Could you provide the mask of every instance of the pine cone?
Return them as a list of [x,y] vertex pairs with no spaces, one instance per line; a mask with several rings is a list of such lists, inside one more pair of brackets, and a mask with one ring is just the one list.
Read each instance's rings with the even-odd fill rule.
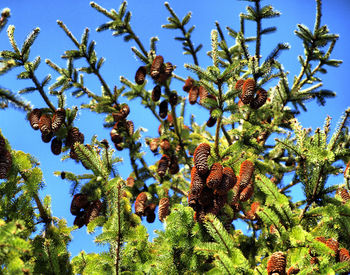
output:
[[246,187],[247,187],[251,180],[254,170],[254,163],[248,160],[244,160],[246,161],[243,161],[240,167],[239,178],[238,183],[240,190],[242,190]]
[[350,262],[350,258],[349,251],[345,248],[341,248],[339,251],[339,261],[342,262]]
[[51,127],[51,117],[47,114],[42,114],[39,120],[39,128],[42,134],[46,135],[50,134],[52,130]]
[[159,55],[157,56],[156,56],[152,63],[150,71],[150,74],[153,79],[157,79],[159,76],[161,69],[162,66],[164,62],[164,58],[160,55]]
[[78,214],[74,220],[73,224],[77,226],[79,227],[77,228],[80,228],[84,226],[85,224],[85,216],[86,216],[84,212],[82,212]]
[[268,92],[261,88],[257,91],[257,92],[255,96],[250,103],[250,107],[254,109],[257,109],[264,105],[267,99],[268,94],[266,93]]
[[285,273],[286,265],[287,261],[286,256],[283,252],[274,252],[270,257],[267,263],[267,269],[268,275],[275,273],[277,273],[280,275],[286,274]]
[[242,90],[243,85],[245,81],[246,80],[241,79],[237,81],[235,85],[235,90],[239,91],[240,93]]
[[168,111],[168,101],[166,100],[164,100],[160,103],[159,108],[159,116],[163,119],[165,119],[167,117]]
[[41,116],[41,110],[37,108],[33,109],[30,113],[28,118],[31,126],[34,130],[38,130],[39,128],[39,120]]
[[177,174],[178,173],[180,168],[179,167],[178,161],[176,156],[172,156],[171,159],[169,167],[169,173],[173,175]]
[[73,127],[69,129],[68,132],[66,140],[66,146],[72,147],[71,146],[76,142],[79,140],[79,133],[80,133],[78,128],[77,127]]
[[147,194],[145,192],[141,192],[137,197],[135,201],[135,213],[140,216],[143,216],[144,214],[145,209],[148,198],[147,200]]
[[348,191],[346,190],[348,189],[342,188],[339,193],[340,193],[340,195],[343,201],[343,203],[348,203],[346,202],[350,201],[350,195]]
[[210,154],[210,145],[205,143],[200,143],[195,150],[193,158],[195,167],[197,168],[198,172],[199,175],[204,176],[208,173],[209,170],[207,162],[208,158]]
[[177,93],[173,92],[171,92],[169,96],[169,102],[171,106],[176,106],[176,105],[178,101],[178,97]]
[[152,203],[150,203],[150,204],[146,206],[144,212],[144,216],[146,216],[146,219],[148,223],[153,223],[155,219],[155,212],[156,204]]
[[125,119],[128,115],[130,113],[130,109],[128,105],[125,103],[124,103],[121,105],[120,112],[121,113],[123,118]]
[[167,121],[169,125],[169,127],[173,127],[174,126],[173,122],[174,123],[173,117],[171,113],[169,112],[167,116]]
[[110,135],[111,139],[114,144],[118,144],[122,142],[123,141],[123,137],[119,134],[115,128],[113,128],[110,133]]
[[151,151],[154,153],[156,153],[158,149],[159,143],[159,138],[153,138],[150,142],[149,146]]
[[158,164],[157,174],[161,177],[163,177],[165,175],[170,163],[170,159],[169,156],[168,156],[164,154],[161,158]]
[[85,211],[86,212],[85,219],[85,224],[87,225],[94,219],[99,216],[100,211],[102,206],[102,204],[100,200],[96,200],[92,202]]
[[75,195],[74,196],[72,202],[71,201],[70,211],[72,215],[80,215],[78,214],[82,211],[79,211],[83,208],[84,209],[88,207],[89,206],[89,202],[87,196],[87,195],[79,193]]
[[198,86],[194,86],[190,89],[188,97],[189,101],[190,104],[192,105],[196,103],[198,98],[199,93],[199,89]]
[[64,122],[65,121],[66,113],[65,109],[61,108],[60,108],[58,109],[57,109],[54,115],[53,115],[51,127],[53,132],[57,132],[61,127]]
[[250,78],[246,80],[245,81],[242,87],[242,92],[240,97],[241,101],[245,104],[249,104],[252,100],[254,96],[256,84],[255,85],[255,80],[251,78]]
[[10,152],[6,150],[4,150],[0,155],[0,179],[4,179],[6,178],[9,171],[12,165],[12,156]]
[[169,215],[169,199],[167,197],[163,197],[159,202],[158,215],[160,221],[163,222],[165,218]]
[[171,62],[167,62],[166,64],[165,62],[165,69],[164,71],[165,73],[168,77],[171,76],[172,72],[174,71],[174,67]]
[[184,87],[183,85],[183,89],[185,92],[189,92],[190,90],[194,85],[194,80],[190,77],[188,77],[185,82]]
[[227,193],[228,191],[234,187],[237,181],[236,175],[235,175],[233,170],[229,167],[224,167],[223,170],[223,175],[222,180],[220,184],[215,191],[215,194],[222,195],[228,194]]
[[245,202],[252,197],[252,196],[254,192],[254,188],[252,182],[249,185],[243,189],[240,194],[240,198],[239,198],[241,202]]
[[160,146],[163,151],[167,151],[170,150],[171,145],[170,144],[169,140],[167,139],[162,139],[160,143]]
[[296,267],[291,266],[287,271],[287,275],[298,274],[300,271],[300,269]]
[[210,172],[206,180],[206,184],[209,188],[216,189],[220,184],[222,180],[223,172],[223,168],[221,164],[219,163],[214,163],[211,168],[210,171]]
[[335,257],[337,257],[339,248],[339,244],[337,240],[333,238],[329,238],[326,242],[327,247],[331,248],[335,253]]
[[248,219],[255,220],[257,217],[256,213],[258,210],[260,206],[260,203],[258,202],[254,202],[251,204],[251,208],[247,213],[247,215],[246,215]]
[[54,138],[51,143],[51,150],[54,155],[59,155],[61,153],[62,147],[62,141],[60,139],[56,138]]
[[51,140],[53,136],[53,133],[51,132],[47,134],[41,134],[41,138],[44,143],[49,143]]
[[[193,205],[197,202],[202,191],[205,185],[205,179],[200,176],[195,166],[193,166],[191,172],[191,182],[190,189],[189,204],[193,209]],[[190,200],[190,195],[191,197],[191,203]]]
[[217,120],[217,118],[210,116],[206,123],[206,124],[208,127],[212,127],[216,124]]
[[161,87],[158,85],[157,85],[153,88],[152,92],[152,96],[151,94],[152,101],[156,102],[160,99],[161,95]]
[[134,125],[133,121],[128,121],[130,120],[126,121],[126,125],[127,131],[130,137],[131,136],[134,134]]
[[224,195],[216,195],[214,196],[213,207],[214,208],[216,213],[219,213],[222,207],[223,208],[224,206],[227,202],[227,196],[226,194]]
[[140,66],[137,70],[135,76],[135,80],[136,84],[141,85],[144,83],[147,71],[146,72],[146,67],[144,66]]
[[201,106],[204,102],[207,97],[208,99],[208,92],[203,86],[199,86],[199,92],[198,90],[200,101],[199,99],[199,104],[201,104]]
[[126,185],[131,188],[135,185],[135,179],[133,177],[129,176],[126,181]]

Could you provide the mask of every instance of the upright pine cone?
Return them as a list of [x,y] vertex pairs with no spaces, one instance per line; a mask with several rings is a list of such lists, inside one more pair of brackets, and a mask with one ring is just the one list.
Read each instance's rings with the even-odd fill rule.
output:
[[236,174],[235,176],[234,172],[231,167],[224,167],[223,170],[223,175],[222,180],[219,186],[216,189],[214,194],[223,195],[227,194],[228,191],[233,188],[237,181]]
[[140,66],[137,70],[135,76],[135,80],[136,84],[141,85],[144,83],[147,71],[146,72],[146,67],[144,66]]
[[274,252],[270,257],[267,263],[267,269],[268,275],[270,275],[274,273],[278,273],[280,275],[284,275],[285,273],[286,266],[287,262],[286,255],[282,252],[278,251],[280,252]]
[[170,157],[164,154],[159,161],[158,166],[157,172],[160,177],[163,177],[165,174],[169,166],[170,162]]
[[51,143],[51,150],[54,155],[59,155],[61,153],[62,145],[62,141],[60,139],[56,138],[54,138]]
[[94,219],[99,216],[100,211],[102,207],[102,204],[100,200],[96,200],[92,202],[85,211],[86,212],[85,219],[85,224],[87,225]]
[[39,120],[41,116],[41,110],[37,108],[33,109],[30,113],[28,118],[31,126],[34,130],[38,130],[39,128]]
[[240,190],[242,190],[246,187],[247,187],[251,180],[254,170],[254,163],[248,160],[244,160],[246,161],[243,161],[240,167],[239,177],[239,181],[238,182]]
[[241,79],[237,81],[235,85],[235,90],[240,91],[241,93],[243,85],[245,81],[246,80]]
[[255,96],[250,103],[250,107],[254,109],[257,109],[264,105],[267,99],[268,93],[267,95],[267,91],[261,88],[257,91],[257,92]]
[[251,209],[248,211],[246,215],[248,219],[255,220],[257,217],[256,212],[257,212],[260,206],[260,203],[258,202],[253,202],[251,205]]
[[160,55],[157,55],[159,56],[156,56],[152,63],[150,71],[151,76],[153,79],[157,79],[160,73],[161,69],[162,66],[164,62],[164,58]]
[[165,218],[169,215],[169,199],[167,197],[163,197],[159,202],[158,215],[160,221],[163,222]]
[[213,117],[210,115],[209,119],[207,120],[206,124],[208,127],[212,127],[216,124],[217,120],[217,118]]
[[245,80],[243,85],[242,88],[242,92],[240,97],[241,101],[245,104],[249,104],[252,100],[254,96],[256,86],[255,81],[254,79],[250,78],[246,80]]
[[194,80],[190,77],[188,77],[185,82],[184,87],[183,85],[183,89],[185,92],[189,92],[191,88],[192,88],[194,84]]
[[209,188],[216,189],[220,184],[222,180],[223,174],[223,168],[221,164],[219,163],[214,163],[211,168],[210,171],[210,172],[206,180],[206,184]]
[[57,109],[54,115],[53,115],[51,127],[53,132],[55,132],[59,130],[64,122],[65,121],[66,113],[65,109],[61,108],[60,108],[58,109]]
[[241,202],[245,202],[251,198],[254,192],[254,188],[252,182],[249,182],[251,183],[240,192],[240,196],[239,198]]
[[160,103],[159,108],[159,116],[163,119],[165,119],[167,117],[168,111],[168,101],[166,100],[164,100]]
[[341,248],[339,251],[339,261],[342,262],[350,262],[350,258],[349,251],[345,248]]
[[147,194],[145,192],[141,192],[137,197],[135,201],[135,213],[140,216],[144,215],[144,213],[146,205],[148,199],[147,198]]
[[161,89],[160,85],[157,85],[153,88],[152,92],[152,96],[151,94],[152,101],[156,102],[160,99],[161,95]]
[[9,171],[12,165],[12,156],[10,152],[4,149],[0,155],[0,179],[4,179],[6,178]]
[[39,120],[39,128],[42,134],[47,135],[52,131],[51,126],[51,119],[50,115],[46,114],[42,114]]
[[204,176],[208,173],[209,170],[207,162],[208,158],[210,154],[210,145],[205,143],[200,143],[195,150],[193,158],[195,167],[197,168],[198,172],[199,175]]
[[192,105],[196,103],[199,95],[199,90],[198,86],[194,86],[190,89],[188,97],[189,101],[190,104]]
[[75,195],[74,196],[72,202],[71,201],[70,211],[72,215],[79,215],[81,209],[84,209],[88,207],[89,203],[87,196],[87,195],[79,193]]

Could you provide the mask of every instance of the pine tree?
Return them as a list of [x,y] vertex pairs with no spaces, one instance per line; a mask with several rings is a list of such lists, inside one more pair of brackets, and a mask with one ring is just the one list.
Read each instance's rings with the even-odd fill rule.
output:
[[[177,60],[166,60],[156,47],[158,37],[151,37],[149,48],[140,40],[132,26],[131,14],[124,0],[117,10],[108,10],[93,1],[90,6],[108,20],[97,28],[97,32],[112,31],[113,36],[122,36],[125,42],[133,41],[132,51],[140,62],[139,68],[135,68],[135,80],[120,76],[121,88],[111,87],[100,71],[106,59],[97,54],[94,41],[89,38],[90,29],[85,29],[79,41],[62,20],[56,23],[72,43],[72,48],[65,51],[62,56],[67,65],[62,68],[50,59],[44,61],[58,76],[54,81],[49,73],[42,78],[36,71],[41,64],[41,57],[32,58],[30,51],[41,30],[35,27],[20,48],[16,41],[15,26],[7,25],[10,20],[9,8],[1,11],[0,32],[7,26],[7,34],[12,50],[0,50],[0,75],[8,73],[15,67],[19,72],[16,78],[30,80],[32,85],[14,93],[10,88],[0,87],[0,108],[6,109],[10,104],[24,111],[33,131],[39,130],[43,142],[50,143],[53,155],[81,164],[88,171],[83,174],[57,170],[55,174],[73,185],[69,211],[75,218],[73,226],[67,226],[66,220],[54,216],[51,210],[51,197],[40,198],[39,192],[45,185],[39,161],[35,157],[11,147],[11,142],[0,132],[0,269],[3,274],[211,274],[347,274],[350,270],[350,168],[350,138],[348,125],[350,109],[345,110],[339,124],[331,136],[331,117],[326,117],[324,126],[314,130],[303,127],[297,118],[301,111],[307,111],[307,102],[312,98],[324,106],[327,98],[336,96],[334,92],[322,89],[321,73],[327,73],[326,68],[339,66],[343,61],[330,58],[339,35],[331,33],[326,25],[321,24],[322,0],[316,0],[316,12],[314,29],[298,23],[295,33],[304,46],[304,56],[299,55],[300,71],[290,84],[287,71],[278,60],[279,55],[288,50],[290,45],[281,41],[266,58],[261,55],[263,37],[276,31],[276,27],[262,27],[262,22],[281,15],[271,6],[262,4],[262,0],[244,0],[249,2],[245,13],[240,14],[240,30],[227,27],[228,39],[218,21],[210,35],[212,65],[201,68],[198,54],[203,45],[194,46],[192,34],[196,28],[190,24],[191,12],[180,18],[166,1],[165,7],[169,13],[168,23],[161,27],[181,33],[174,40],[181,42],[184,53],[194,61],[183,65],[188,69],[188,75],[176,75]],[[108,245],[108,250],[100,253],[81,253],[72,257],[68,249],[72,230],[83,230],[84,225],[90,233],[102,228],[94,242]],[[110,137],[94,137],[87,143],[83,131],[76,126],[77,113],[82,108],[104,116],[104,127],[110,130]],[[128,116],[134,109],[127,102],[138,99],[160,125],[153,137],[145,137],[142,125],[135,125]],[[132,170],[128,178],[122,178],[115,166],[124,164],[117,151],[128,151]],[[189,104],[198,104],[209,119],[202,124],[186,114]],[[145,222],[153,223],[157,216],[165,228],[156,231],[157,237],[150,241]],[[34,108],[25,98],[27,93],[39,93],[44,102],[40,108]],[[101,93],[90,90],[84,78],[96,77],[101,85]],[[159,161],[150,165],[142,146],[144,140]],[[90,99],[78,107],[66,105],[67,96]],[[295,202],[289,190],[297,184],[303,192],[303,199]],[[237,221],[245,222],[253,234],[248,234],[234,228]],[[256,36],[248,37],[245,33],[246,23],[256,24]],[[337,185],[326,185],[329,177],[343,174],[342,182]],[[285,179],[287,174],[293,175],[290,184]],[[180,82],[183,92],[175,88]]]

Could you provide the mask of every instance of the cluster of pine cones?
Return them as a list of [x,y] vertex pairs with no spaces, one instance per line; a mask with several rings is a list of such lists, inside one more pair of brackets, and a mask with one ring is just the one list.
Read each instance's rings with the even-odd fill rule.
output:
[[70,211],[72,215],[76,216],[75,220],[74,221],[74,225],[78,226],[80,228],[86,225],[98,216],[100,212],[102,205],[101,201],[99,200],[89,201],[87,195],[79,193],[79,194],[74,195],[73,199],[71,203]]
[[258,88],[257,89],[255,80],[251,78],[249,78],[245,80],[241,79],[237,81],[235,85],[235,89],[240,92],[239,100],[238,105],[239,106],[250,104],[250,108],[257,109],[264,105],[266,101],[268,96],[267,91],[262,88]]
[[6,148],[6,144],[5,140],[1,135],[0,137],[0,179],[5,179],[12,165],[12,158],[11,154]]
[[116,149],[119,151],[123,150],[125,138],[128,136],[132,136],[134,133],[134,125],[133,121],[127,120],[126,119],[130,112],[130,109],[128,105],[124,103],[120,106],[120,110],[116,113],[112,113],[113,118],[115,123],[110,133],[111,139],[114,144]]
[[[147,193],[145,192],[140,192],[135,201],[135,213],[141,217],[146,215],[147,222],[152,223],[154,222],[155,218],[155,214],[156,204],[154,203],[150,203],[148,200]],[[163,197],[163,198],[159,200],[158,210],[158,214],[159,220],[163,222],[165,218],[169,215],[169,198],[167,197]]]
[[51,141],[51,150],[53,154],[58,155],[61,153],[62,147],[62,140],[56,137],[52,139],[55,134],[61,127],[65,121],[66,111],[62,108],[57,109],[52,117],[49,113],[43,113],[43,110],[36,108],[31,111],[28,118],[31,126],[34,130],[40,130],[42,135],[41,137],[43,142],[48,143]]

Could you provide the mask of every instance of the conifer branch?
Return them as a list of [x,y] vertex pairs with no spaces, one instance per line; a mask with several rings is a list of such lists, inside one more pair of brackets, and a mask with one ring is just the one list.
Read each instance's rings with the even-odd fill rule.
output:
[[45,102],[52,111],[55,112],[56,110],[55,106],[53,105],[47,96],[42,86],[39,82],[35,75],[34,76],[34,72],[30,77],[35,85],[41,96],[44,100]]
[[257,61],[257,65],[259,66],[260,58],[261,38],[261,18],[262,20],[260,13],[261,12],[260,7],[260,0],[256,0],[255,3],[255,9],[256,17],[255,15],[256,27],[256,47],[255,56]]

